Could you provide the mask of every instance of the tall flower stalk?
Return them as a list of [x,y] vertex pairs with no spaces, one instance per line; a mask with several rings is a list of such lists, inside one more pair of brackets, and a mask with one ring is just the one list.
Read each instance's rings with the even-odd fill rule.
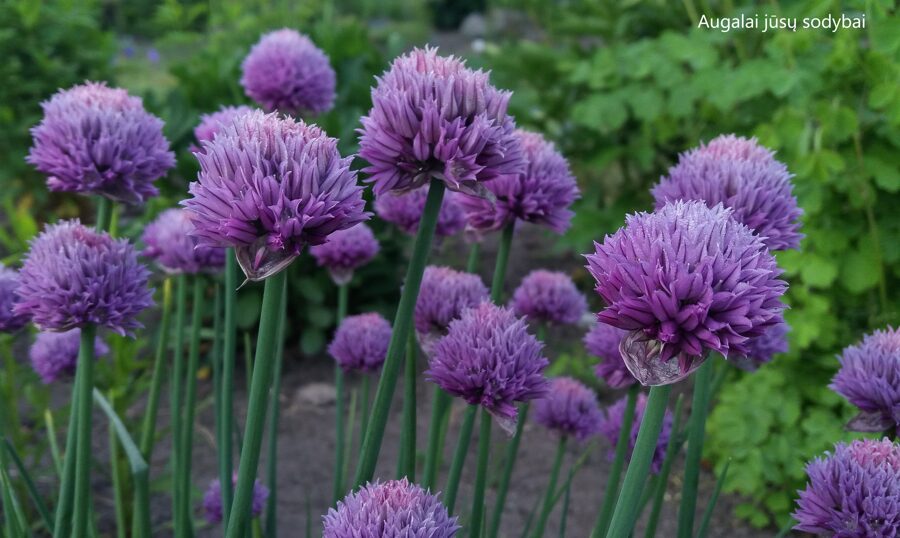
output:
[[[336,416],[335,424],[336,432],[335,465],[332,504],[340,500],[345,492],[345,478],[344,473],[347,456],[346,434],[347,427],[344,422],[345,408],[345,376],[342,368],[336,363],[334,367],[335,371],[336,401]],[[339,326],[346,316],[349,292],[348,284],[343,284],[338,287],[338,303],[336,321]],[[354,426],[351,421],[348,426]]]
[[633,420],[639,390],[639,386],[635,384],[629,390],[623,415],[621,428],[615,446],[615,455],[608,475],[607,482],[600,511],[594,526],[592,537],[601,538],[605,536],[610,524],[619,488],[622,472],[630,447]]

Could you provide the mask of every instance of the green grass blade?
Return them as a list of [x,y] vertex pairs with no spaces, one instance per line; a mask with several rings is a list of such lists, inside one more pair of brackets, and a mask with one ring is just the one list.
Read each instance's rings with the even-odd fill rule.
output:
[[678,514],[678,538],[689,538],[693,537],[697,493],[700,470],[700,464],[705,434],[706,420],[708,413],[709,397],[715,360],[709,358],[698,369],[694,377],[694,384],[690,420],[689,418],[688,444],[685,462],[684,478],[681,501]]
[[3,443],[8,453],[22,478],[28,493],[32,500],[48,532],[52,532],[53,528],[53,524],[52,517],[42,497],[38,491],[33,480],[12,443],[7,439],[3,438]]
[[676,403],[672,428],[663,463],[660,471],[656,489],[654,493],[653,502],[650,515],[648,519],[645,534],[645,538],[652,538],[656,535],[656,531],[668,483],[668,478],[670,474],[672,465],[679,453],[682,442],[681,435],[679,431],[682,417],[682,410],[684,398],[682,393],[678,398]]
[[697,534],[697,538],[706,538],[709,524],[722,488],[727,476],[731,461],[730,458],[725,464],[719,475],[710,499],[704,512],[700,527]]
[[46,409],[44,412],[44,418],[51,455],[58,478],[61,476],[63,467],[57,439],[54,419],[50,410]]

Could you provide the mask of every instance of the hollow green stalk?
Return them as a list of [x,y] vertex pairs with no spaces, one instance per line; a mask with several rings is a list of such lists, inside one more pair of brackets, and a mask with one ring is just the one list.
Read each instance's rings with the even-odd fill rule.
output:
[[472,432],[477,414],[478,406],[468,405],[465,410],[459,433],[459,437],[449,472],[448,479],[444,495],[444,501],[450,514],[454,512],[459,483],[471,440]]
[[[82,371],[83,375],[77,388],[77,439],[75,449],[75,487],[73,537],[80,538],[88,533],[88,520],[90,487],[91,453],[93,371],[94,363],[94,350],[96,334],[96,326],[88,325],[81,328],[80,346],[77,369]],[[66,459],[72,456],[67,449]]]
[[500,304],[503,292],[503,283],[505,278],[515,227],[516,220],[511,220],[503,229],[498,249],[492,281],[491,290],[491,299],[496,304]]
[[269,538],[274,538],[277,534],[277,461],[278,431],[280,415],[280,391],[283,365],[284,345],[283,346],[287,315],[286,311],[287,299],[282,297],[281,314],[277,333],[278,337],[276,350],[275,369],[270,398],[270,417],[267,462],[267,482],[270,493],[266,505],[265,536]]
[[371,397],[371,389],[372,375],[367,373],[362,373],[362,379],[361,402],[360,406],[361,410],[360,415],[360,450],[362,450],[363,444],[368,430],[370,414],[365,411],[370,407]]
[[480,253],[480,242],[473,242],[470,248],[466,266],[466,272],[473,273],[477,273],[478,264]]
[[472,504],[469,534],[470,538],[478,538],[482,537],[485,505],[484,500],[487,480],[491,433],[492,416],[483,408],[481,414],[481,422],[479,436],[475,484]]
[[513,436],[508,443],[504,461],[504,465],[498,486],[495,504],[490,523],[488,536],[492,538],[496,538],[498,535],[509,487],[524,427],[529,411],[529,403],[524,403],[519,406],[515,432]]
[[676,403],[672,428],[670,438],[666,448],[665,458],[661,467],[657,484],[653,495],[653,504],[647,522],[645,533],[645,538],[653,538],[656,534],[656,530],[664,499],[668,484],[668,480],[673,462],[677,457],[681,445],[680,434],[681,414],[683,402],[683,395],[679,395]]
[[172,481],[171,479],[172,511],[175,528],[180,528],[182,503],[180,497],[180,479],[182,464],[180,460],[182,403],[182,386],[184,374],[184,328],[186,324],[187,278],[183,273],[176,277],[176,307],[174,329],[174,343],[170,382],[169,386],[170,396],[170,425],[172,441]]
[[684,479],[678,517],[678,538],[689,538],[693,537],[695,514],[700,467],[700,463],[704,441],[706,419],[708,412],[708,403],[714,360],[708,359],[699,368],[694,377],[694,385],[691,412],[688,427],[688,443],[685,461]]
[[224,287],[223,350],[221,380],[221,430],[222,442],[219,448],[219,476],[221,487],[223,514],[223,522],[229,520],[233,495],[232,480],[231,482],[233,464],[232,455],[234,439],[233,426],[235,419],[233,412],[234,373],[236,352],[236,299],[238,283],[238,267],[233,248],[227,248],[226,253]]
[[147,406],[142,427],[140,441],[140,451],[146,461],[151,461],[154,443],[156,422],[159,404],[159,398],[165,370],[164,366],[165,354],[168,344],[168,336],[170,321],[172,286],[172,278],[165,278],[163,285],[163,294],[161,319],[155,355]]
[[99,231],[109,231],[112,222],[113,202],[107,198],[102,196],[98,196],[97,199],[95,228]]
[[535,528],[534,535],[535,538],[543,538],[549,516],[554,504],[554,499],[560,470],[566,447],[567,437],[563,435],[558,442],[557,449],[550,475],[548,485],[545,493],[541,511]]
[[200,275],[194,276],[192,301],[191,334],[189,344],[189,355],[185,378],[185,384],[184,415],[181,422],[180,444],[178,448],[180,452],[178,457],[180,466],[178,478],[182,511],[180,515],[180,525],[176,524],[176,529],[180,529],[177,536],[188,536],[191,532],[192,523],[190,503],[193,439],[197,382],[197,371],[199,364],[199,353],[203,306],[203,294],[205,286],[205,281]]
[[730,466],[731,461],[729,458],[717,478],[715,486],[703,515],[700,525],[697,532],[697,538],[706,538],[710,522],[715,509],[716,504],[728,474],[728,470]]
[[[343,496],[345,479],[344,470],[346,466],[347,453],[346,440],[346,426],[344,421],[345,407],[345,377],[342,368],[336,363],[334,367],[336,394],[336,414],[335,418],[336,436],[336,444],[335,465],[332,504],[336,504]],[[348,304],[349,288],[348,283],[338,285],[338,303],[336,320],[338,327],[346,316]]]
[[404,372],[404,394],[401,437],[401,448],[397,475],[399,479],[405,477],[411,482],[415,482],[416,444],[416,383],[417,375],[416,371],[417,353],[415,335],[415,331],[410,331],[408,336],[407,349]]
[[[354,426],[356,421],[358,397],[358,393],[355,388],[350,391],[349,413],[346,428],[345,452],[347,447],[352,447],[354,442]],[[343,461],[343,465],[341,470],[342,476],[346,478],[349,473],[350,458],[345,454]],[[340,489],[342,495],[345,490],[345,481],[342,481]],[[333,504],[336,504],[336,500]]]
[[[125,496],[123,480],[120,465],[119,443],[114,429],[111,424],[108,428],[108,440],[110,452],[109,456],[110,462],[110,468],[113,487],[114,509],[116,525],[116,536],[119,538],[125,538],[127,534],[127,518],[125,502]],[[109,397],[110,403],[114,402],[114,395],[110,393]]]
[[613,463],[610,469],[603,500],[592,534],[593,538],[601,538],[606,535],[612,517],[622,471],[629,449],[632,427],[639,387],[636,383],[630,387],[622,420],[622,424],[616,444]]
[[451,396],[442,390],[439,386],[435,385],[433,390],[431,416],[428,433],[428,441],[422,483],[423,487],[430,489],[434,488],[441,455],[444,447],[441,439],[442,427],[449,418],[449,412],[451,404]]

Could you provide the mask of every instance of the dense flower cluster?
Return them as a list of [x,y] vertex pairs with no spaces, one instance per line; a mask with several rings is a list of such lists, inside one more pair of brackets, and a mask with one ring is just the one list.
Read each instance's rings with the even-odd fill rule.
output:
[[[614,458],[615,449],[623,424],[623,420],[627,403],[627,395],[605,410],[604,417],[599,430],[610,443],[610,449],[608,455],[611,462]],[[661,431],[657,441],[650,468],[653,473],[658,473],[665,458],[665,453],[672,431],[673,415],[667,410],[664,416]],[[637,398],[633,422],[632,421],[629,447],[626,461],[630,461],[635,445],[646,407],[648,397],[642,392]]]
[[142,239],[146,246],[142,253],[146,257],[153,259],[167,273],[183,273],[192,274],[209,271],[216,271],[222,268],[225,262],[225,250],[221,247],[198,245],[196,239],[191,234],[195,228],[191,213],[183,209],[172,209],[164,210],[156,219],[146,226]]
[[858,344],[847,347],[839,358],[841,365],[830,386],[835,391],[861,410],[859,415],[852,420],[848,427],[853,430],[867,432],[884,432],[891,429],[900,433],[900,329],[887,328],[868,335]]
[[19,286],[20,280],[19,273],[0,264],[0,332],[16,332],[28,323],[29,319],[28,315],[18,314],[14,312],[13,307],[17,300],[16,291]]
[[429,266],[425,268],[414,312],[414,323],[420,345],[427,354],[431,354],[431,349],[435,341],[445,335],[451,321],[459,318],[464,310],[474,307],[489,298],[488,289],[478,275],[454,270],[447,267]]
[[787,323],[779,323],[769,327],[762,335],[749,339],[747,356],[729,356],[728,359],[740,368],[746,371],[755,371],[762,365],[771,361],[776,354],[786,353],[789,348],[787,337],[790,329]]
[[629,216],[624,227],[595,246],[596,252],[587,256],[588,269],[597,281],[596,290],[608,305],[598,316],[599,321],[630,331],[622,346],[623,356],[629,369],[642,384],[652,385],[673,383],[686,376],[704,360],[707,353],[747,355],[749,339],[762,334],[770,326],[783,322],[781,297],[786,290],[786,283],[778,279],[782,271],[759,237],[731,217],[731,211],[719,205],[709,209],[702,201],[671,203],[653,213],[641,213]]
[[587,303],[585,297],[577,288],[569,276],[564,273],[545,270],[534,270],[526,276],[515,291],[512,298],[511,305],[516,315],[527,317],[530,322],[538,324],[543,323],[555,325],[576,324],[587,312]]
[[[205,518],[207,522],[213,525],[220,523],[223,518],[222,496],[220,480],[216,479],[211,482],[203,496],[203,509]],[[253,518],[261,515],[265,507],[266,502],[270,494],[269,489],[256,479],[252,492],[251,513]],[[236,475],[232,481],[236,483]]]
[[141,203],[159,193],[153,183],[175,165],[175,159],[162,132],[163,121],[146,112],[140,99],[129,95],[125,90],[107,87],[104,83],[88,83],[58,92],[42,105],[45,117],[31,131],[34,143],[26,160],[48,176],[47,184],[50,190],[100,195],[116,201],[131,203]]
[[504,175],[521,173],[525,165],[521,143],[515,133],[514,121],[506,112],[511,93],[498,90],[490,84],[487,72],[469,70],[459,58],[439,56],[434,48],[415,50],[394,60],[390,69],[381,76],[372,92],[373,106],[368,115],[362,118],[360,156],[370,163],[363,171],[369,174],[376,193],[411,190],[435,178],[443,180],[450,189],[480,194],[484,183]]
[[551,380],[547,394],[534,403],[534,418],[536,422],[564,437],[573,437],[578,440],[583,441],[598,433],[603,419],[595,392],[581,382],[569,377],[559,377]]
[[[427,185],[408,192],[399,193],[387,192],[376,196],[374,206],[376,214],[382,219],[395,225],[403,232],[409,235],[415,235],[418,230],[419,223],[423,215],[429,189]],[[445,194],[438,216],[435,234],[439,237],[445,237],[454,235],[463,230],[466,225],[465,213],[459,201],[464,196],[451,191]]]
[[377,372],[385,361],[392,332],[389,322],[377,313],[368,313],[348,317],[343,320],[337,330],[329,346],[328,351],[345,372],[353,371],[369,373]]
[[[45,384],[49,384],[65,376],[69,376],[75,373],[79,354],[81,330],[77,328],[62,332],[40,332],[37,336],[29,351],[31,366]],[[94,352],[95,359],[108,354],[110,349],[103,340],[98,336],[95,341]]]
[[596,323],[584,337],[584,344],[587,351],[592,355],[601,359],[595,370],[597,376],[602,379],[612,388],[617,389],[626,388],[634,384],[636,380],[627,367],[620,352],[620,345],[627,332],[605,323]]
[[[201,121],[194,129],[194,135],[197,141],[201,144],[214,140],[219,131],[232,123],[234,119],[253,110],[250,106],[240,105],[242,106],[223,106],[218,111],[208,114],[201,115]],[[194,151],[202,151],[202,147],[200,148],[195,147]]]
[[310,252],[320,266],[328,269],[334,281],[340,285],[348,283],[352,278],[354,270],[372,260],[379,251],[380,246],[371,229],[365,223],[360,223],[352,227],[337,231],[330,235],[325,243],[311,247]]

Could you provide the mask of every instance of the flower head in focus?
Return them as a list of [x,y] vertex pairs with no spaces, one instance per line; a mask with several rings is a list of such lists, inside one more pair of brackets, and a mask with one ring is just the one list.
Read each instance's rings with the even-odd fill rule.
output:
[[[611,446],[608,456],[610,461],[614,459],[615,449],[622,426],[627,402],[627,395],[605,410],[604,417],[599,430],[609,442]],[[658,473],[665,458],[665,453],[672,431],[673,416],[670,411],[666,410],[663,420],[662,427],[654,452],[651,467],[652,473]],[[647,404],[647,396],[642,392],[637,398],[631,430],[629,447],[626,461],[630,461],[636,442]]]
[[558,377],[550,380],[549,390],[544,397],[535,401],[534,406],[534,418],[536,422],[564,437],[573,437],[579,441],[583,441],[598,433],[603,419],[595,392],[581,382],[569,377]]
[[530,322],[538,324],[543,323],[554,325],[576,324],[582,318],[587,311],[587,304],[584,295],[579,291],[570,277],[564,273],[545,270],[534,270],[526,276],[515,291],[512,298],[511,305],[516,315],[526,317]]
[[29,316],[15,313],[13,308],[17,300],[16,291],[19,287],[20,279],[18,272],[5,266],[0,263],[0,332],[12,333],[17,331],[24,327],[29,321]]
[[328,349],[329,353],[345,372],[357,371],[367,373],[375,373],[380,369],[386,358],[392,332],[389,322],[376,312],[346,317],[337,329]]
[[[222,497],[220,480],[214,479],[210,484],[204,494],[202,504],[205,518],[209,524],[215,525],[221,522],[223,518]],[[253,518],[261,516],[270,493],[269,489],[265,486],[257,479],[254,484],[252,492],[251,513]],[[236,475],[232,479],[233,484],[236,483]]]
[[464,310],[474,307],[489,298],[489,293],[481,278],[477,275],[439,266],[429,266],[425,268],[414,312],[414,324],[420,344],[426,354],[430,355],[435,342],[446,334],[451,321],[459,318]]
[[198,245],[196,238],[191,235],[195,227],[191,213],[186,210],[173,208],[164,211],[145,228],[142,239],[146,246],[142,253],[146,257],[153,259],[165,272],[176,274],[182,273],[189,274],[219,271],[225,264],[225,250],[221,247]]
[[[33,369],[40,377],[44,384],[49,384],[63,377],[70,376],[75,373],[78,359],[81,335],[81,330],[77,328],[62,332],[39,332],[29,351],[29,358]],[[107,355],[109,351],[107,344],[98,336],[95,341],[94,352],[94,359]]]
[[[429,186],[427,185],[408,192],[401,193],[387,192],[376,196],[374,206],[376,214],[383,220],[395,225],[404,233],[408,235],[415,235],[424,212]],[[464,196],[451,191],[445,194],[438,216],[435,234],[439,237],[445,237],[455,235],[464,229],[466,224],[465,215],[459,200]]]
[[310,252],[320,266],[328,269],[333,280],[339,285],[348,283],[352,278],[354,270],[372,260],[379,251],[380,246],[371,229],[365,223],[360,223],[352,227],[337,231],[330,235],[325,243],[311,247]]
[[847,347],[839,357],[840,368],[833,379],[830,388],[845,398],[852,404],[860,409],[860,413],[847,425],[849,429],[856,431],[881,433],[890,430],[900,432],[900,330],[889,327],[883,330],[878,330],[864,337],[860,343]]
[[597,376],[605,381],[610,388],[619,389],[626,388],[637,382],[626,365],[620,351],[620,345],[628,332],[605,323],[596,323],[584,337],[583,342],[588,353],[601,359],[595,370]]

